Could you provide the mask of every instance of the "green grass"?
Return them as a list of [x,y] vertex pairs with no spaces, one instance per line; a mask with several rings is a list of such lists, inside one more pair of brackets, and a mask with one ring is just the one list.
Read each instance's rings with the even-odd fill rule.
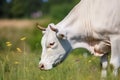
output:
[[[97,57],[93,57],[91,56],[85,57],[82,55],[77,55],[79,56],[72,55],[75,51],[73,53],[68,56],[68,57],[64,62],[53,69],[49,71],[42,71],[38,69],[39,55],[40,57],[40,55],[32,53],[20,53],[14,52],[4,53],[0,53],[0,80],[100,80],[100,74],[99,59]],[[107,77],[110,79],[108,80],[112,80],[111,77]]]
[[[3,55],[3,53],[0,54],[2,54],[0,58],[0,72],[1,70],[0,76],[0,80],[74,80],[72,79],[77,80],[83,80],[88,78],[89,79],[95,80],[90,73],[94,71],[94,72],[98,73],[97,69],[98,68],[94,69],[95,66],[92,66],[89,61],[89,59],[85,59],[83,58],[82,60],[82,56],[76,57],[72,55],[67,58],[63,64],[61,64],[57,67],[52,70],[48,71],[41,71],[38,69],[39,55],[38,55],[31,53],[27,54],[27,53],[25,54],[21,53],[9,52],[11,53],[7,53]],[[88,65],[89,63],[89,67]],[[86,64],[86,68],[85,66]],[[88,73],[85,73],[86,72]]]

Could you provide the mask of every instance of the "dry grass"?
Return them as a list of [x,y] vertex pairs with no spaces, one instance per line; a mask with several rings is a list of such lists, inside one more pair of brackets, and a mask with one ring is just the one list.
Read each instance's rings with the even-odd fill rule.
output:
[[6,27],[11,28],[33,28],[31,27],[35,26],[36,23],[39,23],[43,25],[50,22],[50,19],[44,19],[40,20],[40,19],[35,20],[25,19],[0,19],[0,28]]

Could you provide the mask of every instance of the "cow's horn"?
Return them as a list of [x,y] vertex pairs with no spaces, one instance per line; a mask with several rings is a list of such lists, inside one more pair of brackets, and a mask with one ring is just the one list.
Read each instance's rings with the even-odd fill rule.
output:
[[58,29],[53,27],[50,25],[49,25],[51,30],[57,32],[58,32]]
[[37,23],[36,26],[37,28],[43,31],[45,31],[47,29],[41,26]]

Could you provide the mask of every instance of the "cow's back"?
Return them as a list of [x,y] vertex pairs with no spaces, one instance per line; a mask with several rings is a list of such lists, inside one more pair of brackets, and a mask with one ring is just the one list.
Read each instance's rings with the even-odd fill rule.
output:
[[[94,1],[92,2],[91,2],[90,9],[90,14],[87,14],[90,16],[91,22],[92,27],[98,32],[104,33],[102,32],[108,33],[106,32],[111,33],[115,33],[113,34],[118,33],[120,33],[120,0],[90,0],[90,1]],[[88,0],[85,0],[87,1],[88,1]]]
[[106,34],[108,38],[108,35],[115,34],[120,34],[120,8],[119,10],[120,6],[120,0],[81,0],[81,2],[77,4],[63,20],[56,25],[57,26],[59,27],[59,31],[64,31],[66,30],[71,33],[71,32],[75,32],[78,36],[78,34],[80,35],[81,34],[85,36],[94,36],[92,37],[97,38],[104,37],[104,35],[103,37],[104,33],[106,38]]

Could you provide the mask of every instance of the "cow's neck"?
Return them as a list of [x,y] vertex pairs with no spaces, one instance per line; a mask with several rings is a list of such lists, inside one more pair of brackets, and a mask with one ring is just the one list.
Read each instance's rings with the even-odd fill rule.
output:
[[90,19],[91,21],[90,16],[90,10],[89,12],[90,7],[88,7],[92,4],[84,3],[87,5],[83,5],[84,0],[83,2],[82,0],[80,4],[79,2],[71,11],[63,20],[56,25],[60,31],[64,31],[63,30],[69,33],[70,30],[70,34],[72,32],[79,32],[80,35],[81,33],[85,36],[88,36],[86,35],[91,36],[92,36],[93,32],[92,29],[93,31],[91,23]]
[[[92,36],[93,32],[93,31],[90,20],[89,11],[88,13],[89,9],[89,6],[87,4],[84,6],[83,4],[82,6],[82,1],[80,5],[80,3],[74,7],[68,15],[60,22],[56,25],[58,27],[59,31],[65,31],[69,34],[70,32],[70,34],[75,32],[75,33],[78,37],[80,33],[81,34],[85,36],[83,37]],[[87,5],[87,8],[86,6]]]
[[[66,18],[58,24],[56,25],[58,26],[60,31],[65,31],[67,34],[68,39],[71,44],[71,45],[73,49],[78,48],[85,48],[91,52],[93,53],[93,51],[90,46],[91,43],[92,45],[92,40],[96,40],[93,38],[93,32],[90,24],[85,22],[86,21],[78,18],[78,17],[71,14],[71,16],[69,15],[71,17]],[[84,40],[83,41],[83,42],[80,41],[81,39],[82,36]]]
[[[102,36],[94,31],[94,30],[91,23],[91,18],[90,13],[89,9],[90,11],[90,5],[92,4],[87,4],[87,2],[85,6],[85,4],[83,5],[82,6],[82,1],[81,4],[76,5],[66,17],[60,22],[56,25],[58,27],[59,31],[66,32],[69,39],[68,39],[70,42],[73,48],[77,48],[81,47],[86,48],[89,50],[90,50],[90,45],[92,42],[90,41],[95,40],[103,39],[103,36]],[[82,43],[81,38],[82,36],[84,40],[83,41]]]
[[[86,8],[82,7],[80,3],[78,3],[71,11],[62,21],[57,24],[57,25],[59,28],[60,29],[70,27],[77,27],[76,25],[77,23],[79,27],[79,25],[82,21],[81,20],[85,19],[86,14],[87,14],[89,13],[84,14],[86,10],[85,10],[87,7]],[[82,2],[81,1],[81,3],[82,3]],[[81,6],[81,7],[80,8],[80,6]],[[84,17],[84,18],[83,19],[83,17]]]

